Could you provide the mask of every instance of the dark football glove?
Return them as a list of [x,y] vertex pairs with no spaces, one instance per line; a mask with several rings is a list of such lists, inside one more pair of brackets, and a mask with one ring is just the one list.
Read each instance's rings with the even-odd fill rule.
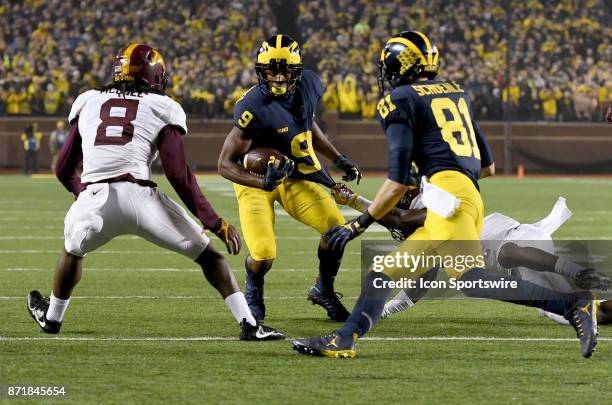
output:
[[341,170],[346,174],[342,177],[342,180],[347,181],[357,180],[358,185],[362,177],[362,174],[357,165],[345,156],[345,155],[341,155],[333,161],[334,165]]
[[283,162],[277,159],[273,156],[270,156],[268,163],[266,175],[264,177],[264,191],[272,191],[278,187],[288,176],[290,176],[294,168],[294,163],[291,159],[287,159]]
[[240,252],[241,246],[241,239],[239,234],[233,226],[228,222],[221,217],[218,222],[210,230],[225,243],[229,254],[236,255]]
[[574,280],[577,287],[588,290],[595,289],[606,291],[612,283],[609,277],[602,273],[596,271],[592,269],[584,269],[576,274]]
[[368,226],[375,222],[374,218],[366,211],[364,214],[340,226],[337,226],[328,231],[325,235],[328,239],[328,244],[331,250],[343,250],[348,242],[358,237],[366,230]]

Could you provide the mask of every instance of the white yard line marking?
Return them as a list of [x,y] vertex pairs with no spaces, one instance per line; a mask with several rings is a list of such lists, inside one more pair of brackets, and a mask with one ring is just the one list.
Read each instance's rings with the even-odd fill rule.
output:
[[[0,341],[94,341],[127,342],[134,341],[138,342],[159,341],[169,342],[176,341],[180,342],[203,341],[238,341],[238,337],[210,336],[178,337],[72,337],[22,337],[0,336]],[[445,336],[413,337],[408,336],[406,337],[366,337],[359,339],[365,341],[484,341],[507,342],[527,342],[546,343],[550,342],[561,343],[577,343],[577,338],[557,338],[535,337],[510,337],[462,336]],[[598,342],[607,341],[612,341],[612,338],[598,338]]]
[[[91,267],[93,268],[84,267],[84,271],[89,272],[93,271],[98,272],[198,272],[198,273],[203,271],[201,269],[193,268],[109,268]],[[52,272],[53,268],[51,266],[47,268],[22,268],[18,267],[6,268],[5,271],[10,272]],[[313,268],[298,269],[294,268],[279,268],[274,270],[277,272],[308,272],[317,273],[317,270]],[[342,269],[341,272],[355,272],[360,271],[357,269]],[[245,270],[238,269],[234,269],[234,273],[243,273]]]
[[[151,250],[145,251],[135,251],[129,250],[125,251],[109,250],[104,250],[96,251],[91,253],[92,255],[101,254],[110,254],[117,255],[124,254],[128,255],[132,254],[147,255],[155,254],[153,255],[176,255],[177,253],[169,251],[163,250],[155,250],[153,247]],[[16,253],[23,254],[54,254],[56,255],[60,253],[60,249],[50,250],[19,249],[4,249],[0,250],[0,254],[12,254]]]
[[[134,296],[75,296],[71,297],[71,300],[76,299],[76,300],[85,299],[120,300],[143,299],[157,300],[161,299],[178,300],[190,300],[205,299],[218,300],[218,296],[140,296],[136,295]],[[306,300],[306,294],[299,296],[290,296],[264,297],[268,300],[292,300],[296,299],[301,300]],[[23,296],[0,296],[0,301],[25,300],[25,295]],[[345,299],[357,299],[357,296],[350,297],[346,295]]]

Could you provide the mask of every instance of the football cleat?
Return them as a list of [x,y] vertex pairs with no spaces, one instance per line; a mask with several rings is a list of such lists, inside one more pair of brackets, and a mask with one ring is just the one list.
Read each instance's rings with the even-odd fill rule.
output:
[[38,291],[34,290],[29,293],[27,297],[27,301],[28,311],[30,315],[39,326],[42,333],[55,334],[59,333],[61,326],[61,322],[53,321],[46,319],[46,314],[49,307],[49,298],[43,297]]
[[259,322],[263,321],[265,317],[264,290],[264,281],[263,277],[257,277],[251,272],[247,271],[246,281],[246,285],[244,294],[250,310],[255,319]]
[[599,302],[590,298],[586,299],[579,299],[576,303],[565,315],[566,318],[574,328],[580,341],[582,354],[584,358],[590,358],[597,344],[598,329],[597,318],[597,313]]
[[329,318],[334,321],[343,322],[347,320],[350,314],[343,304],[339,300],[344,296],[340,293],[335,293],[328,295],[323,295],[316,285],[311,287],[308,293],[307,299],[311,301],[314,305],[318,305],[325,309]]
[[268,326],[258,323],[255,327],[247,322],[244,318],[240,325],[241,330],[240,335],[240,340],[245,341],[257,341],[278,340],[282,340],[286,337],[284,333]]
[[293,340],[292,343],[293,349],[298,351],[301,354],[315,356],[319,356],[335,358],[354,358],[357,354],[355,346],[357,339],[357,334],[355,333],[350,337],[342,337],[336,332],[332,332],[330,335],[298,339]]

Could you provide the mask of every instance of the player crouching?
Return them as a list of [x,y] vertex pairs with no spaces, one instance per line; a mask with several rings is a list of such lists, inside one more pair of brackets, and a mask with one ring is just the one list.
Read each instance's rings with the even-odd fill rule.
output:
[[[158,152],[168,180],[191,213],[224,242],[230,254],[238,254],[241,247],[240,236],[231,224],[218,216],[199,188],[197,181],[187,164],[181,137],[187,134],[186,117],[181,106],[164,93],[168,79],[164,60],[159,52],[148,45],[133,43],[119,52],[113,64],[113,83],[107,86],[82,93],[73,103],[69,117],[71,128],[69,137],[58,158],[55,173],[63,185],[77,197],[66,216],[64,234],[65,246],[55,271],[53,291],[50,298],[45,298],[37,291],[32,291],[27,298],[28,311],[44,333],[58,334],[73,289],[81,279],[83,257],[120,235],[135,234],[159,246],[188,257],[200,265],[208,282],[217,289],[241,327],[240,340],[269,340],[284,339],[284,334],[272,328],[259,324],[252,315],[227,261],[212,246],[200,227],[183,208],[160,191],[151,179],[151,164]],[[82,161],[83,167],[81,179],[76,172]]]

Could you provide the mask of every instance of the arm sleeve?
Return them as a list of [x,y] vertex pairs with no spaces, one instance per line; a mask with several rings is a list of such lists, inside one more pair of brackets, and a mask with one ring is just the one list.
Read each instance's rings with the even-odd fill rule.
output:
[[211,229],[218,223],[219,217],[212,206],[203,195],[198,185],[195,177],[188,166],[186,161],[184,149],[181,137],[181,129],[170,125],[163,128],[159,136],[157,143],[159,154],[166,176],[174,189],[191,213],[197,217],[202,223],[206,229]]
[[494,163],[492,152],[489,144],[482,130],[478,124],[474,119],[473,121],[473,125],[476,136],[477,144],[480,151],[481,159],[481,167],[487,167]]
[[387,127],[385,132],[388,140],[389,158],[389,162],[388,179],[408,186],[410,178],[410,172],[413,150],[413,132],[411,127],[405,122],[393,122]]
[[59,152],[55,169],[55,173],[57,177],[67,190],[78,196],[81,190],[81,182],[80,178],[76,173],[77,169],[82,161],[81,137],[78,128],[78,120],[74,119],[72,123],[69,134],[63,147]]

